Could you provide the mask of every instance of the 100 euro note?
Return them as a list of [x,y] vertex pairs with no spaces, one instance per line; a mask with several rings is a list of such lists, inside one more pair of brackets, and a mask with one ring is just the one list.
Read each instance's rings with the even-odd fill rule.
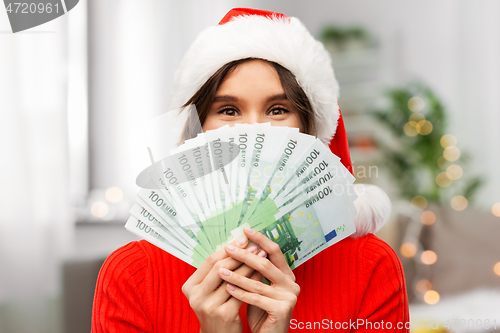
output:
[[213,250],[220,242],[220,229],[224,222],[219,215],[223,210],[220,200],[215,200],[215,195],[219,193],[218,183],[213,179],[214,175],[214,168],[211,157],[209,146],[204,135],[199,135],[197,138],[189,140],[173,152],[179,154],[176,164],[178,174],[182,176],[181,186],[186,190],[186,196],[184,201],[189,202],[193,207],[194,218],[198,219]]
[[[354,196],[333,192],[340,182],[336,177],[318,178],[304,171],[298,172],[292,166],[299,165],[302,169],[321,170],[322,164],[304,163],[314,151],[311,147],[319,143],[332,156],[338,160],[320,141],[311,136],[302,134],[295,129],[258,125],[241,125],[231,128],[224,128],[201,134],[197,138],[186,141],[186,144],[171,152],[175,158],[158,163],[149,172],[151,180],[159,187],[155,193],[170,206],[176,207],[176,220],[172,218],[147,197],[153,193],[142,192],[130,213],[134,216],[127,224],[128,229],[157,245],[163,242],[164,249],[196,267],[211,253],[241,233],[241,228],[246,225],[264,234],[279,244],[290,266],[294,268],[323,249],[354,232],[353,218],[356,213],[352,203]],[[225,142],[230,155],[219,156],[217,152]],[[272,199],[272,207],[268,205],[268,199]],[[336,201],[334,205],[325,203]],[[327,153],[323,149],[322,156]]]
[[[261,209],[258,214],[254,214],[254,209],[261,198],[278,160],[274,160],[276,147],[280,147],[284,144],[289,132],[298,133],[298,129],[293,129],[285,127],[272,127],[268,124],[257,124],[253,125],[237,125],[233,128],[227,127],[200,134],[208,144],[211,157],[214,162],[212,176],[214,183],[214,194],[217,200],[217,187],[221,193],[219,208],[222,203],[225,207],[223,211],[217,214],[224,223],[219,229],[218,249],[233,238],[231,232],[240,226],[245,225],[259,231],[273,223],[287,213],[291,208],[278,206]],[[308,197],[303,197],[299,199],[305,201]],[[224,150],[224,142],[228,144]]]
[[[307,201],[305,205],[290,215],[289,220],[292,229],[297,229],[300,234],[302,229],[305,234],[301,234],[304,242],[294,258],[294,268],[306,261],[317,253],[345,238],[355,232],[354,219],[356,212],[353,202],[357,197],[352,186],[354,178],[349,171],[343,165],[338,157],[331,153],[325,145],[316,140],[299,159],[297,170],[294,170],[294,176],[283,188],[281,192],[283,200],[302,194],[304,190],[308,193],[318,188],[324,188],[322,197],[318,197],[316,201]],[[335,200],[323,200],[329,195],[336,196]]]
[[[279,244],[289,265],[293,269],[306,261],[316,254],[352,234],[356,231],[354,224],[355,209],[352,202],[353,196],[346,196],[341,192],[350,191],[351,184],[341,184],[338,179],[332,178],[328,180],[315,182],[311,189],[320,189],[317,196],[312,198],[279,221],[265,230],[269,237]],[[327,196],[334,196],[336,200],[327,200]],[[284,235],[286,240],[283,248],[281,244]],[[286,229],[290,234],[279,234]]]
[[259,220],[267,220],[267,217],[273,216],[277,209],[271,205],[259,210],[257,209],[265,198],[270,190],[268,184],[276,169],[276,166],[279,161],[276,157],[276,151],[282,150],[289,135],[294,132],[298,132],[298,129],[294,129],[286,127],[271,127],[272,131],[266,124],[256,124],[254,134],[250,139],[249,143],[253,148],[249,165],[248,178],[247,183],[249,187],[248,206],[242,217],[241,224],[249,223],[255,228]]
[[231,165],[235,156],[235,148],[231,141],[234,141],[233,130],[228,126],[216,130],[208,131],[198,136],[203,136],[207,143],[209,160],[212,164],[212,171],[209,176],[212,180],[213,196],[216,206],[216,211],[213,219],[215,227],[212,235],[216,237],[216,250],[226,243],[228,233],[237,223],[237,215],[235,211],[236,197],[233,189],[230,184],[231,174],[232,176]]
[[[130,212],[133,218],[143,223],[135,225],[134,222],[127,223],[126,228],[142,237],[148,240],[148,237],[144,237],[144,229],[155,231],[148,236],[157,234],[162,237],[166,244],[179,250],[186,257],[181,259],[193,265],[201,264],[211,252],[206,248],[201,243],[193,232],[191,226],[184,226],[183,223],[179,222],[178,215],[175,209],[171,208],[170,204],[161,194],[158,190],[148,190],[144,189],[140,191],[135,203]],[[155,241],[158,241],[156,236]]]
[[[236,186],[232,186],[232,177],[236,179],[238,170],[233,159],[239,155],[239,150],[234,144],[234,137],[228,126],[222,132],[221,129],[199,134],[197,138],[189,140],[175,152],[185,152],[182,156],[183,164],[178,166],[179,171],[191,174],[189,181],[181,185],[189,192],[195,194],[202,207],[204,214],[201,223],[213,248],[217,249],[226,244],[230,230],[237,226],[239,216],[236,204]],[[203,172],[192,173],[193,167]],[[192,144],[201,146],[191,148]]]
[[[183,175],[178,170],[176,164],[183,161],[182,154],[175,154],[155,163],[141,173],[138,178],[138,184],[142,187],[150,189],[152,191],[141,190],[136,200],[143,212],[147,212],[155,219],[151,219],[154,223],[150,222],[139,216],[137,210],[132,209],[131,213],[137,218],[141,218],[146,223],[159,235],[173,243],[177,240],[184,242],[193,250],[191,255],[197,262],[200,258],[204,259],[214,251],[201,224],[200,217],[203,221],[203,215],[199,208],[194,195],[187,196],[189,189],[183,181]],[[167,231],[176,238],[171,241],[166,237]],[[133,232],[138,230],[133,228]]]
[[[340,162],[339,158],[331,153],[319,140],[311,140],[310,136],[292,132],[280,149],[282,153],[278,163],[274,165],[275,174],[270,177],[266,192],[268,196],[260,200],[261,210],[265,210],[271,206],[293,203],[294,199],[302,202],[304,196],[309,196],[305,203],[300,205],[291,212],[263,230],[267,237],[278,243],[290,267],[294,268],[321,251],[355,232],[354,219],[356,212],[353,203],[356,197],[352,185],[354,178],[350,173]],[[328,196],[335,196],[334,200],[323,200]],[[310,197],[311,191],[318,191],[316,196]],[[286,165],[298,165],[298,168],[291,168]],[[254,218],[259,216],[257,207]]]
[[[175,246],[179,242],[195,240],[195,245],[191,245],[187,252],[185,248],[183,252],[190,260],[182,259],[196,266],[199,261],[200,255],[204,260],[224,242],[223,234],[219,235],[219,231],[224,224],[224,216],[225,212],[219,200],[218,206],[214,197],[221,192],[214,179],[218,171],[214,159],[211,159],[210,146],[206,141],[203,133],[197,138],[190,140],[180,147],[171,151],[171,155],[156,163],[151,167],[143,172],[141,181],[137,180],[143,187],[146,182],[154,183],[153,190],[140,192],[134,207],[130,211],[134,217],[141,220],[143,229],[153,231],[147,234],[130,223],[126,226],[133,232],[137,233],[146,238],[153,237],[153,241],[158,242],[158,236],[162,239]],[[170,215],[170,207],[176,207],[174,212]],[[188,239],[186,235],[190,235],[192,239]]]
[[[293,200],[280,207],[280,213],[275,216],[282,216],[274,220],[271,219],[261,225],[265,228],[255,228],[279,245],[279,246],[292,270],[316,254],[339,241],[347,237],[355,232],[354,219],[356,212],[352,202],[355,197],[344,194],[352,184],[342,184],[339,179],[331,178],[325,182],[311,187],[310,191],[305,195],[298,196]],[[242,235],[242,228],[248,224],[246,222],[233,232],[233,236],[236,238]]]
[[[156,245],[182,260],[198,268],[206,259],[210,253],[199,253],[205,249],[200,247],[200,243],[191,248],[192,241],[186,241],[190,235],[190,230],[187,231],[181,227],[181,223],[176,223],[160,213],[158,209],[165,205],[159,205],[159,195],[153,190],[148,197],[147,190],[143,190],[135,205],[130,211],[132,215],[126,225],[127,229]],[[304,203],[295,201],[295,206],[292,204],[284,206],[273,218],[267,221],[267,224],[262,224],[254,230],[265,232],[263,227],[271,225],[276,221],[281,221],[283,216],[295,207]],[[322,188],[317,188],[309,193],[307,199],[311,202],[317,202],[323,197],[323,193],[328,189]],[[151,206],[144,199],[138,200],[142,197],[150,200]],[[277,241],[276,236],[272,240]],[[283,238],[278,240],[282,242]]]

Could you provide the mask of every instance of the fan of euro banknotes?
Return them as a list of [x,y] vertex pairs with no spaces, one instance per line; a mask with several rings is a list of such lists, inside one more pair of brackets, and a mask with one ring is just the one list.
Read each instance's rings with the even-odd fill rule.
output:
[[131,215],[125,226],[128,230],[184,261],[196,267],[202,264],[209,255],[243,234],[242,229],[245,225],[262,233],[279,245],[290,267],[295,268],[326,248],[355,232],[353,219],[356,213],[353,203],[356,197],[352,185],[354,178],[337,157],[319,140],[312,136],[301,133],[295,128],[272,126],[268,124],[238,124],[233,127],[227,126],[201,133],[169,151],[161,160],[155,161],[138,176],[137,183],[141,188],[130,211]]

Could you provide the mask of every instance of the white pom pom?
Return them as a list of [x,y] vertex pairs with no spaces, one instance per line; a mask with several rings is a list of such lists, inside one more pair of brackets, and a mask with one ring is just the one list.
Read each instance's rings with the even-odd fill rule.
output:
[[356,228],[356,232],[351,237],[357,238],[368,234],[377,232],[388,220],[391,210],[391,203],[386,193],[377,186],[365,184],[355,184],[354,188],[358,198],[354,201],[354,205],[357,211],[357,215],[355,216],[354,221]]

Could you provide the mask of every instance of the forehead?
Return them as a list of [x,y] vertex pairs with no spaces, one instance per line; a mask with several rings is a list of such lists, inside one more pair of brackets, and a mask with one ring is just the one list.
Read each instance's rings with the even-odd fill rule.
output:
[[266,61],[255,59],[253,60],[245,61],[237,66],[230,72],[225,77],[218,89],[216,95],[225,94],[233,94],[256,93],[268,95],[283,93],[283,89],[280,80],[279,76],[273,65]]

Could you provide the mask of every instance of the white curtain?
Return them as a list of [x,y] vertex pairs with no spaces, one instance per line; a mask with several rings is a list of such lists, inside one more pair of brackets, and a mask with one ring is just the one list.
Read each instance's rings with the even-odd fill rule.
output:
[[[70,212],[69,192],[68,125],[67,109],[68,98],[67,20],[63,17],[39,27],[19,34],[0,33],[0,157],[0,312],[0,330],[31,332],[49,331],[52,324],[47,322],[47,312],[52,309],[47,300],[55,299],[59,291],[60,277],[60,264],[69,251],[72,243],[73,222]],[[6,15],[0,18],[0,31],[10,30]]]
[[89,66],[91,122],[90,127],[94,139],[91,143],[91,187],[105,189],[111,186],[119,186],[130,198],[134,196],[138,189],[135,183],[135,176],[151,163],[141,136],[143,132],[141,126],[145,120],[168,111],[167,104],[175,73],[185,52],[200,32],[208,26],[216,25],[229,9],[240,5],[233,0],[210,2],[202,0],[170,1],[141,0],[141,10],[137,10],[137,2],[133,0],[124,0],[117,5],[111,1],[89,0],[89,39],[90,61]]

